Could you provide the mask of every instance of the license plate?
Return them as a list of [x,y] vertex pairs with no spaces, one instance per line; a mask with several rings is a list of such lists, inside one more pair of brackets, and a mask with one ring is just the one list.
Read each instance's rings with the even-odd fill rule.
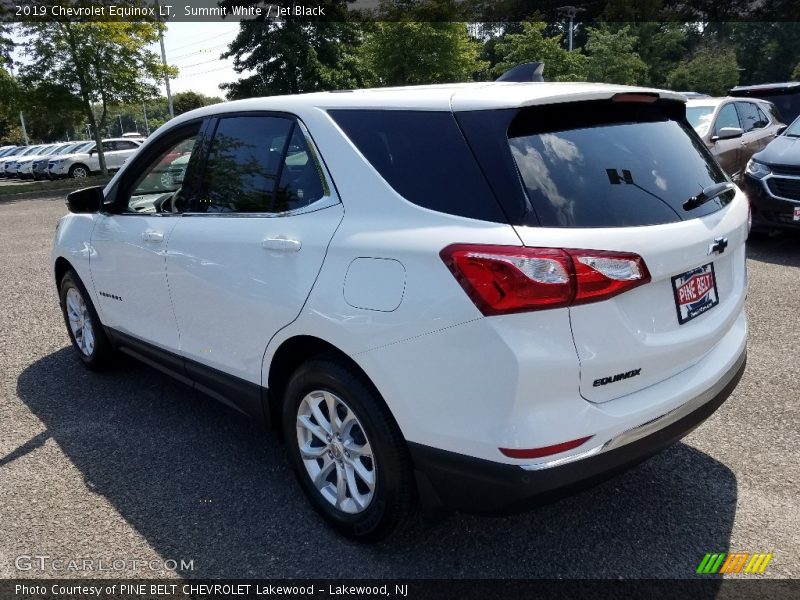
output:
[[800,221],[800,207],[795,207],[793,213],[793,221]]
[[713,263],[709,263],[679,275],[672,277],[672,282],[678,319],[680,324],[684,324],[709,310],[718,304],[719,300]]

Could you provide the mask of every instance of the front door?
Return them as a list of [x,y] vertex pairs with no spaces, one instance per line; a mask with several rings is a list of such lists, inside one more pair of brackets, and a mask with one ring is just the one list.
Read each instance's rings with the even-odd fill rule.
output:
[[262,357],[272,336],[298,316],[321,268],[328,245],[344,212],[300,124],[290,117],[277,115],[244,115],[219,118],[198,193],[171,234],[167,259],[168,278],[179,329],[181,353],[191,361],[261,386]]
[[176,208],[176,200],[184,191],[179,182],[163,178],[162,173],[170,166],[164,162],[177,147],[194,146],[200,127],[199,122],[178,131],[149,152],[147,157],[127,169],[114,192],[114,206],[98,222],[93,231],[90,264],[93,284],[98,297],[105,325],[165,349],[178,351],[178,331],[168,287],[166,271],[166,252],[170,237],[180,219],[180,215]]
[[[713,143],[712,152],[722,168],[727,173],[735,179],[737,179],[741,172],[742,138],[730,138],[728,139],[716,139]],[[722,129],[727,127],[734,128],[741,128],[741,124],[739,120],[737,112],[733,103],[729,103],[722,106],[715,120],[713,132],[713,136],[717,136]]]

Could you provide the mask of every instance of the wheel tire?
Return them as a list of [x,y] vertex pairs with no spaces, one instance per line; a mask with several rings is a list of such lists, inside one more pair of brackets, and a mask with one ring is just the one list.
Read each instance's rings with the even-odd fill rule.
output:
[[72,344],[83,363],[90,369],[99,371],[109,369],[113,364],[116,352],[107,337],[99,317],[84,286],[75,272],[70,269],[63,277],[60,283],[60,302],[65,323]]
[[88,177],[90,172],[88,168],[84,165],[80,164],[77,164],[72,166],[69,170],[69,177],[76,178],[84,178]]
[[[329,524],[346,536],[362,542],[377,541],[391,535],[412,513],[416,499],[411,462],[405,441],[388,408],[373,385],[359,373],[329,357],[319,357],[311,360],[298,368],[290,378],[284,395],[282,423],[290,462],[304,492],[314,507]],[[318,446],[311,449],[318,452],[320,444],[325,449],[325,441],[311,435],[299,423],[300,414],[308,404],[303,404],[307,397],[318,398],[321,393],[333,394],[339,415],[347,408],[355,417],[355,424],[342,428],[342,438],[352,442],[356,438],[363,440],[360,449],[370,448],[369,457],[354,458],[358,447],[346,442],[335,447],[330,444],[322,457],[306,461],[301,457],[299,436],[310,436]],[[323,472],[327,464],[334,464],[329,476],[337,482],[342,474],[347,488],[343,508],[358,508],[357,512],[343,510],[334,505],[335,499],[328,499],[312,480],[307,463],[313,463]],[[365,479],[357,478],[354,470],[350,465],[359,460],[363,471],[368,473],[371,466],[374,482],[371,497],[364,507],[357,506],[355,496],[363,498],[358,489],[352,494],[351,483],[359,483],[366,489]],[[325,412],[328,405],[323,398],[318,406]],[[338,491],[335,484],[323,482],[331,495],[331,484]],[[346,412],[345,421],[350,417]]]

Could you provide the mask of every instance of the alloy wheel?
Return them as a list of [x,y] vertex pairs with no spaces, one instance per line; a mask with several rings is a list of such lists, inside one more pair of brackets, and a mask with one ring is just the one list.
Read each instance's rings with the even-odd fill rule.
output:
[[328,391],[318,390],[307,394],[299,404],[296,422],[297,441],[302,460],[308,475],[320,495],[338,510],[350,514],[357,514],[367,509],[375,493],[376,477],[376,466],[371,445],[357,416],[341,398]]
[[66,310],[70,329],[77,345],[80,351],[86,356],[91,356],[94,350],[95,341],[92,320],[87,306],[79,291],[75,288],[71,288],[67,291],[66,298]]

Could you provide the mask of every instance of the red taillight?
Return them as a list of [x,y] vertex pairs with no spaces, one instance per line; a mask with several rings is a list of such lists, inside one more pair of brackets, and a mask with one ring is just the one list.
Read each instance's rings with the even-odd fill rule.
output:
[[526,449],[517,449],[499,448],[500,452],[508,457],[518,459],[526,459],[539,458],[556,454],[573,449],[583,444],[594,436],[588,436],[582,438],[545,447]]
[[484,316],[561,307],[604,300],[650,281],[650,276],[642,257],[632,253],[569,249],[539,248],[462,244],[455,244],[442,249],[440,256]]

